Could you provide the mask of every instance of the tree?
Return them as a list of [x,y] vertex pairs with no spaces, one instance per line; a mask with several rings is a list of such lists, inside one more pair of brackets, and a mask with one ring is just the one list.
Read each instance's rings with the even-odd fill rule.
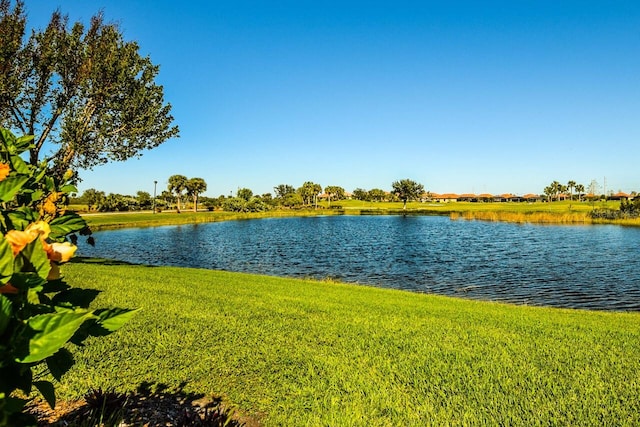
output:
[[399,199],[403,201],[403,209],[406,210],[406,205],[408,200],[414,200],[420,197],[424,193],[424,189],[423,185],[409,179],[403,179],[403,180],[392,182],[392,193],[398,197]]
[[141,210],[142,209],[149,209],[151,208],[153,203],[152,197],[149,192],[142,191],[138,191],[136,194],[137,203]]
[[86,202],[88,206],[88,210],[91,211],[93,205],[97,210],[105,198],[105,193],[97,190],[93,188],[89,188],[83,193],[82,197]]
[[290,185],[282,184],[279,185],[273,188],[277,199],[283,199],[288,195],[294,193],[296,191],[294,187]]
[[121,161],[138,156],[146,149],[150,149],[179,134],[178,126],[172,126],[171,105],[164,102],[163,87],[154,82],[160,68],[147,57],[140,56],[137,43],[124,40],[118,25],[105,23],[100,13],[92,17],[88,27],[77,21],[69,28],[68,18],[56,10],[45,30],[33,31],[29,38],[25,38],[26,18],[22,1],[18,0],[12,10],[9,0],[0,0],[0,110],[0,125],[36,136],[29,152],[29,161],[33,166],[39,163],[46,147],[48,159],[53,161],[52,172],[55,176],[62,176],[67,169],[89,168],[112,161]]
[[188,180],[185,176],[181,175],[172,175],[168,180],[168,191],[176,195],[176,203],[177,213],[180,213],[180,206],[182,194],[186,189],[187,182]]
[[303,204],[307,205],[311,205],[315,201],[317,196],[322,190],[321,184],[312,183],[314,182],[306,181],[297,191],[303,199]]
[[357,200],[367,200],[368,196],[368,192],[365,190],[361,188],[357,188],[353,190],[353,198]]
[[237,192],[237,197],[247,202],[253,197],[253,191],[247,188],[239,188]]
[[325,187],[325,192],[328,195],[329,207],[331,202],[332,196],[335,200],[339,200],[343,198],[344,198],[345,192],[344,188],[337,186],[329,186]]
[[387,195],[386,194],[384,190],[375,188],[371,189],[368,193],[368,198],[373,201],[380,201],[378,202],[384,201]]
[[584,194],[585,188],[583,184],[576,184],[575,187],[575,189],[578,195],[578,201],[582,201],[582,195]]
[[283,206],[291,208],[295,207],[299,207],[303,205],[305,203],[304,202],[301,195],[296,192],[292,193],[290,193],[285,196],[282,200],[281,202]]
[[194,212],[197,212],[197,207],[199,194],[203,193],[207,189],[207,185],[203,178],[190,178],[185,184],[186,189],[186,193],[193,198],[193,208]]
[[570,200],[573,200],[573,191],[576,186],[576,182],[572,180],[571,180],[567,182],[567,187],[570,193]]

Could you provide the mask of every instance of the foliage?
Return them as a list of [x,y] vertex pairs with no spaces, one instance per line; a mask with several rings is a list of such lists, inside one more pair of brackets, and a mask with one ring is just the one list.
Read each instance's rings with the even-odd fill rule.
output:
[[169,177],[168,182],[168,192],[175,194],[176,200],[176,209],[179,214],[180,212],[180,207],[181,199],[183,194],[187,188],[187,184],[188,180],[186,176],[177,174]]
[[387,198],[387,194],[384,190],[375,188],[376,189],[371,189],[368,193],[368,199],[366,200],[381,202],[385,201]]
[[247,188],[239,188],[237,192],[237,197],[247,202],[253,197],[253,191]]
[[273,188],[276,195],[276,199],[282,199],[286,198],[289,194],[294,194],[296,191],[294,187],[290,185],[282,184],[279,185]]
[[149,193],[145,191],[138,191],[136,194],[136,198],[137,206],[141,209],[151,209],[153,205],[153,199],[150,193]]
[[87,205],[90,212],[93,207],[99,210],[104,201],[106,197],[104,191],[99,191],[93,188],[89,188],[83,193],[82,198]]
[[610,221],[630,219],[635,219],[640,217],[640,197],[635,197],[632,201],[624,198],[620,201],[620,206],[618,210],[607,208],[595,209],[589,213],[590,217],[593,219],[610,220]]
[[621,201],[619,211],[629,216],[636,217],[640,216],[640,197],[636,196],[633,200],[629,200],[624,197]]
[[326,187],[325,188],[325,193],[327,193],[328,197],[329,205],[331,201],[332,200],[340,200],[344,199],[345,195],[345,189],[339,186],[328,186]]
[[75,361],[67,347],[68,342],[79,345],[89,336],[101,336],[117,330],[132,314],[132,310],[112,309],[87,309],[88,305],[97,294],[92,290],[72,289],[60,276],[60,265],[68,261],[75,254],[77,234],[86,236],[91,234],[84,220],[76,214],[65,210],[63,204],[68,194],[77,191],[68,181],[73,177],[73,173],[65,173],[63,182],[47,175],[47,165],[30,166],[19,156],[32,147],[33,137],[15,138],[8,130],[0,129],[0,199],[2,206],[0,221],[0,323],[0,426],[18,425],[33,423],[21,412],[27,400],[17,396],[18,391],[27,397],[35,386],[52,408],[55,404],[55,390],[52,382],[34,376],[33,369],[38,366],[45,367],[58,382]]
[[406,209],[406,205],[407,201],[416,199],[420,197],[424,193],[424,189],[423,185],[409,179],[403,179],[403,180],[392,182],[392,193],[401,200],[403,201],[403,209]]
[[[62,395],[77,399],[91,386],[128,391],[149,377],[171,387],[186,381],[187,391],[222,390],[230,403],[261,417],[262,426],[379,425],[638,425],[640,421],[640,363],[640,313],[611,313],[555,309],[466,300],[361,286],[182,268],[123,265],[87,261],[67,266],[70,283],[83,283],[102,291],[101,304],[135,304],[144,308],[132,321],[133,326],[83,349],[83,363],[75,365]],[[119,376],[111,375],[115,368],[123,370]]]
[[317,201],[317,196],[321,193],[322,189],[321,185],[308,181],[307,181],[297,190],[298,194],[302,197],[303,203],[305,205],[311,205]]
[[357,188],[353,190],[353,198],[356,200],[367,200],[368,196],[368,192],[365,190],[361,188]]
[[188,179],[185,185],[186,189],[186,193],[193,198],[193,211],[197,212],[198,199],[200,194],[206,191],[207,185],[204,179],[200,178],[192,178]]
[[297,193],[288,193],[281,201],[282,206],[286,207],[291,208],[299,207],[303,205],[303,200],[301,195]]
[[120,161],[140,155],[143,150],[153,148],[179,133],[178,127],[172,126],[171,105],[164,102],[163,88],[154,82],[160,68],[148,58],[140,56],[137,43],[125,41],[117,25],[105,23],[101,14],[93,16],[87,28],[80,22],[76,22],[69,28],[68,18],[56,10],[45,30],[34,31],[29,38],[24,37],[26,18],[22,0],[17,0],[14,9],[10,7],[10,0],[1,0],[0,5],[0,101],[0,125],[32,135],[38,135],[29,149],[30,163],[35,166],[42,160],[41,155],[44,147],[52,149],[53,169],[60,178],[68,168],[89,168],[111,161]]
[[265,212],[271,209],[271,206],[260,197],[251,197],[248,201],[244,198],[240,197],[231,197],[225,199],[223,203],[223,210],[230,212],[244,213],[259,212]]

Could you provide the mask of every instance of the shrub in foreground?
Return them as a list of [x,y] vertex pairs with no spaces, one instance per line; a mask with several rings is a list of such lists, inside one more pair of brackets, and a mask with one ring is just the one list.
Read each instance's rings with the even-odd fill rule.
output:
[[[79,345],[89,336],[102,336],[119,329],[134,312],[126,309],[88,309],[89,304],[98,293],[92,290],[73,289],[64,282],[59,267],[73,257],[76,249],[77,234],[87,236],[91,244],[90,231],[81,216],[64,210],[64,204],[70,192],[78,192],[69,181],[74,173],[67,172],[61,182],[50,175],[46,163],[37,166],[27,165],[20,155],[31,148],[33,137],[17,138],[7,130],[0,128],[0,201],[2,205],[0,217],[0,426],[35,425],[35,419],[22,411],[29,401],[33,387],[37,389],[51,407],[55,406],[55,385],[44,374],[49,374],[58,382],[75,362],[67,347],[68,343]],[[36,376],[33,371],[45,373]]]

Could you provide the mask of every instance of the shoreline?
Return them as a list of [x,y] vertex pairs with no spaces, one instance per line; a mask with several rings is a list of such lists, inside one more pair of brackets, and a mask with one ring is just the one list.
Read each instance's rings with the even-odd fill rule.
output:
[[174,211],[166,211],[154,214],[148,211],[135,212],[81,213],[93,231],[98,231],[110,229],[182,225],[236,220],[320,216],[349,215],[354,216],[377,215],[438,216],[447,216],[452,220],[475,220],[495,222],[507,222],[523,224],[564,225],[597,225],[640,226],[640,218],[608,220],[591,218],[586,209],[578,210],[563,209],[559,210],[530,209],[524,210],[532,206],[520,206],[516,205],[506,206],[502,209],[490,209],[495,206],[479,206],[475,209],[467,204],[452,204],[448,206],[413,207],[407,210],[399,209],[393,206],[353,206],[337,208],[322,207],[317,209],[285,210],[281,209],[264,212],[248,213],[238,213],[222,211],[182,211],[179,215]]

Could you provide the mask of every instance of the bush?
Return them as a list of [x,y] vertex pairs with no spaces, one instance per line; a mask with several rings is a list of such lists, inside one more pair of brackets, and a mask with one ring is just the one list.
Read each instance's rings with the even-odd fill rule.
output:
[[33,368],[43,366],[58,382],[74,363],[71,353],[66,347],[67,343],[79,345],[89,336],[101,336],[115,331],[127,321],[134,311],[123,309],[102,309],[92,310],[87,307],[97,294],[94,290],[72,289],[64,281],[60,273],[60,266],[74,257],[78,235],[87,237],[92,244],[91,233],[84,220],[76,213],[67,211],[64,206],[69,194],[78,192],[70,181],[74,174],[68,170],[61,182],[51,177],[46,163],[36,167],[25,163],[20,156],[32,147],[33,136],[17,138],[7,130],[0,128],[0,200],[2,204],[0,219],[0,426],[35,425],[35,418],[22,412],[34,387],[51,406],[55,407],[55,391],[53,382],[42,380],[35,381],[32,372]]

